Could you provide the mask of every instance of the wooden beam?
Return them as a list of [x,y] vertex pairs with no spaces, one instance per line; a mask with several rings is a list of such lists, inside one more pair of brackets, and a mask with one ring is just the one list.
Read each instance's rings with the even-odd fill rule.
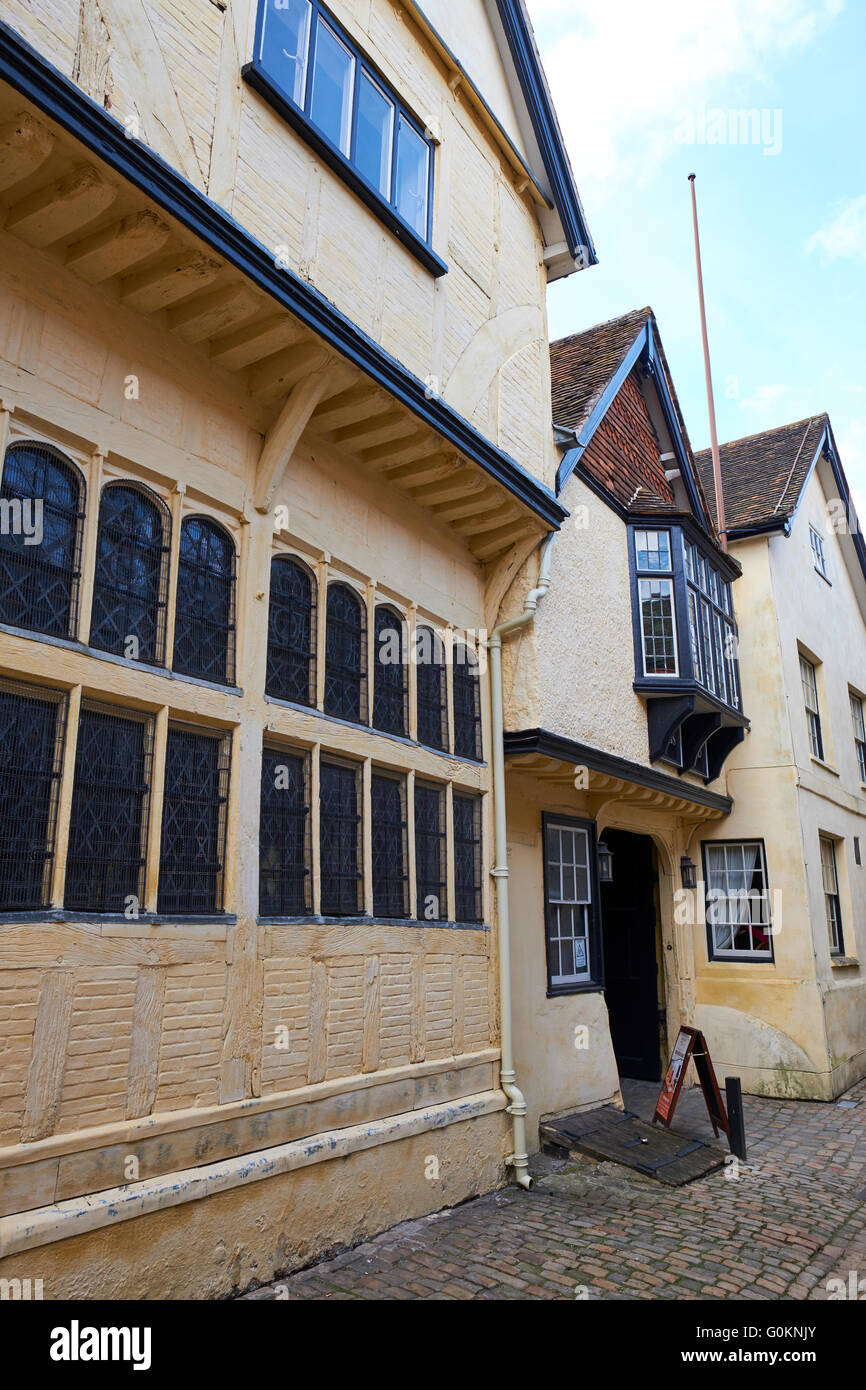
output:
[[213,336],[244,320],[252,317],[260,306],[260,298],[249,285],[242,280],[195,296],[168,312],[167,325],[170,331],[178,333],[185,341],[197,343]]
[[376,414],[380,407],[389,401],[387,395],[382,390],[372,389],[366,382],[352,387],[327,400],[317,409],[312,423],[317,432],[326,433],[366,419]]
[[473,554],[480,560],[485,561],[494,557],[510,547],[514,542],[525,534],[526,528],[526,523],[518,521],[500,527],[483,537],[469,537],[469,544]]
[[413,421],[402,412],[396,412],[392,409],[381,414],[373,416],[365,425],[350,425],[333,433],[332,438],[335,444],[352,452],[360,452],[365,449],[388,443],[411,440],[414,436]]
[[31,193],[12,206],[7,216],[6,229],[36,247],[43,248],[63,239],[100,216],[116,198],[116,188],[93,166],[83,165],[63,177]]
[[146,210],[127,217],[72,244],[66,253],[66,265],[78,276],[90,284],[100,283],[128,270],[139,261],[161,249],[169,235],[169,226],[150,210]]
[[465,489],[461,498],[457,498],[452,502],[446,502],[427,504],[439,519],[449,524],[461,518],[482,515],[497,504],[498,496],[493,489],[487,488],[470,494]]
[[271,510],[275,494],[280,485],[290,459],[317,405],[322,398],[329,384],[328,371],[321,371],[308,376],[295,387],[266,437],[257,466],[254,504],[259,513],[266,514]]
[[304,378],[322,367],[327,359],[326,350],[311,339],[309,343],[291,347],[268,358],[248,373],[248,386],[251,393],[259,397],[288,392]]
[[166,975],[166,967],[151,967],[140,970],[136,982],[133,1010],[130,1050],[127,1073],[127,1097],[126,1118],[135,1118],[150,1115],[157,1095],[160,1047],[162,1032]]
[[429,431],[413,435],[409,439],[381,445],[363,451],[361,455],[363,462],[375,468],[385,470],[426,456],[435,451],[436,447],[435,439]]
[[427,483],[420,485],[416,499],[425,506],[438,511],[439,507],[459,502],[464,506],[485,507],[484,498],[488,497],[488,506],[491,489],[485,487],[482,479],[465,468],[455,467],[453,476],[431,484]]
[[23,112],[0,126],[0,191],[6,190],[31,175],[46,161],[54,146],[55,136],[29,112]]
[[156,264],[126,278],[121,283],[121,298],[123,303],[145,313],[154,313],[166,308],[200,290],[213,280],[221,268],[219,262],[203,254],[193,254],[182,258],[175,254],[163,258]]
[[217,337],[210,345],[210,356],[213,361],[230,370],[241,370],[305,338],[306,332],[289,314],[273,314]]
[[34,1029],[21,1138],[24,1143],[42,1139],[54,1133],[59,1113],[73,1004],[74,971],[70,969],[51,969],[43,975]]
[[450,477],[454,471],[454,462],[453,457],[440,454],[432,454],[423,460],[401,465],[387,472],[389,480],[406,489]]
[[520,514],[513,506],[508,504],[504,505],[500,504],[486,515],[457,519],[451,522],[452,528],[462,534],[469,536],[479,536],[488,532],[492,532],[517,520]]

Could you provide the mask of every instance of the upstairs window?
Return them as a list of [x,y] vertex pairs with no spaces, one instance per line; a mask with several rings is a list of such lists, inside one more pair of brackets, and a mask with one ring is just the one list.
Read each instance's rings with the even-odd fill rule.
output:
[[464,645],[456,645],[453,652],[454,753],[458,756],[481,762],[483,756],[481,725],[480,688],[477,658],[470,648]]
[[312,707],[316,704],[315,622],[316,616],[315,581],[307,568],[298,561],[287,557],[275,557],[271,565],[266,692],[271,697]]
[[824,760],[824,751],[817,689],[816,668],[806,657],[800,654],[800,672],[811,755],[820,761]]
[[826,580],[829,581],[826,556],[823,537],[815,528],[810,526],[810,542],[815,570]]
[[10,625],[58,637],[73,637],[76,630],[81,542],[84,514],[84,483],[75,467],[52,449],[33,443],[12,444],[6,453],[0,490],[0,620]]
[[122,484],[109,484],[103,491],[100,506],[90,636],[91,646],[146,663],[162,664],[164,657],[169,548],[169,518],[162,507],[138,488]]
[[424,627],[418,629],[416,636],[417,697],[418,742],[428,747],[442,751],[447,750],[448,737],[447,690],[444,644],[432,629]]
[[438,276],[448,269],[430,249],[433,169],[433,144],[418,121],[319,0],[260,0],[255,56],[243,74],[301,132],[314,148]]
[[177,584],[176,616],[173,669],[178,673],[204,679],[218,684],[229,685],[234,681],[235,594],[235,549],[232,539],[222,527],[204,517],[189,517],[182,523]]
[[737,657],[737,644],[730,585],[718,568],[689,541],[685,539],[685,572],[688,612],[689,644],[695,681],[726,704],[736,709],[740,709],[740,690]]
[[638,578],[639,619],[643,659],[643,675],[648,676],[678,676],[678,665],[671,532],[638,530],[634,532],[635,561]]
[[397,735],[408,736],[408,694],[405,643],[405,625],[399,613],[387,606],[378,606],[375,613],[375,643],[373,727],[380,731]]
[[864,723],[864,710],[862,698],[852,692],[849,692],[853,731],[858,764],[859,777],[862,784],[866,784],[866,723]]
[[843,943],[841,913],[835,843],[831,838],[821,835],[819,839],[823,890],[831,956],[843,955]]
[[367,718],[366,643],[366,615],[364,605],[358,594],[346,584],[333,583],[328,587],[327,602],[325,687],[324,709],[327,714],[354,723],[365,722]]

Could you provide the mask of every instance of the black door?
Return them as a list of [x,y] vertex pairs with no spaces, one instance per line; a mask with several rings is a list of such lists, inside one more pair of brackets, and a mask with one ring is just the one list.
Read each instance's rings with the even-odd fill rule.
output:
[[660,1060],[653,847],[650,837],[611,830],[604,833],[603,838],[613,854],[613,882],[601,884],[602,925],[605,969],[605,990],[613,1046],[620,1075],[629,1078],[659,1080],[661,1072]]

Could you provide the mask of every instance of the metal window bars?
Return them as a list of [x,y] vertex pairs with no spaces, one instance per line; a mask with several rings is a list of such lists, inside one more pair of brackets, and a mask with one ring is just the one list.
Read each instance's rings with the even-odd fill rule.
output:
[[3,679],[0,683],[0,910],[12,911],[46,907],[50,901],[51,878],[54,861],[54,843],[66,726],[67,696],[62,692]]
[[447,839],[444,788],[415,781],[414,793],[415,852],[416,870],[417,916],[420,921],[444,921],[448,919],[447,862]]
[[455,755],[478,761],[482,760],[481,707],[478,666],[475,655],[468,646],[460,644],[454,647],[452,660],[453,670],[454,748]]
[[311,911],[309,757],[281,748],[264,746],[262,764],[260,837],[259,844],[259,913],[267,917],[286,917],[303,915]]
[[454,828],[455,912],[457,922],[477,923],[483,920],[481,818],[481,806],[479,797],[454,794],[453,800]]
[[321,870],[321,914],[327,916],[357,916],[363,911],[363,873],[361,848],[360,769],[354,765],[322,760],[320,767],[320,848]]
[[99,516],[89,645],[135,660],[158,665],[164,664],[171,523],[167,509],[139,487],[124,483],[110,483],[102,491]]
[[171,724],[167,737],[163,805],[158,910],[162,914],[210,915],[222,911],[227,810],[231,749],[229,736]]
[[64,906],[71,910],[137,915],[143,908],[153,756],[153,720],[149,715],[90,702],[82,703],[78,728],[65,883]]
[[9,625],[61,637],[74,637],[77,627],[81,548],[84,516],[84,483],[74,465],[50,447],[28,442],[11,444],[6,452],[0,489],[0,619]]
[[267,659],[266,693],[272,697],[312,707],[316,705],[316,586],[314,578],[304,564],[290,557],[274,557],[271,566]]
[[362,599],[349,585],[333,582],[328,588],[327,597],[325,693],[324,709],[327,714],[355,723],[365,722],[367,717],[366,676],[366,615]]
[[173,668],[175,672],[207,680],[217,684],[233,685],[235,676],[235,598],[236,558],[234,542],[222,527],[204,517],[187,517],[182,523],[179,551]]
[[447,689],[444,645],[436,632],[427,627],[421,627],[416,632],[417,704],[417,739],[420,744],[442,751],[447,751],[448,739]]
[[407,863],[408,855],[406,799],[406,782],[404,777],[373,773],[371,780],[371,821],[373,909],[375,917],[392,918],[406,918],[409,912]]
[[380,731],[396,735],[408,736],[408,690],[405,633],[405,624],[400,614],[390,607],[378,606],[375,612],[374,628],[375,632],[374,663],[373,727]]

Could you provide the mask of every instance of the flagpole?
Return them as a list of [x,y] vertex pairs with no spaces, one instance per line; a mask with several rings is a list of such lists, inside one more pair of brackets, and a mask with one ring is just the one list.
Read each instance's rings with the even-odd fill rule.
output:
[[716,420],[707,327],[695,185],[696,176],[693,172],[688,176],[691,187],[691,194],[697,277],[708,407],[718,527],[722,548],[726,553],[728,549],[726,526],[726,518]]

